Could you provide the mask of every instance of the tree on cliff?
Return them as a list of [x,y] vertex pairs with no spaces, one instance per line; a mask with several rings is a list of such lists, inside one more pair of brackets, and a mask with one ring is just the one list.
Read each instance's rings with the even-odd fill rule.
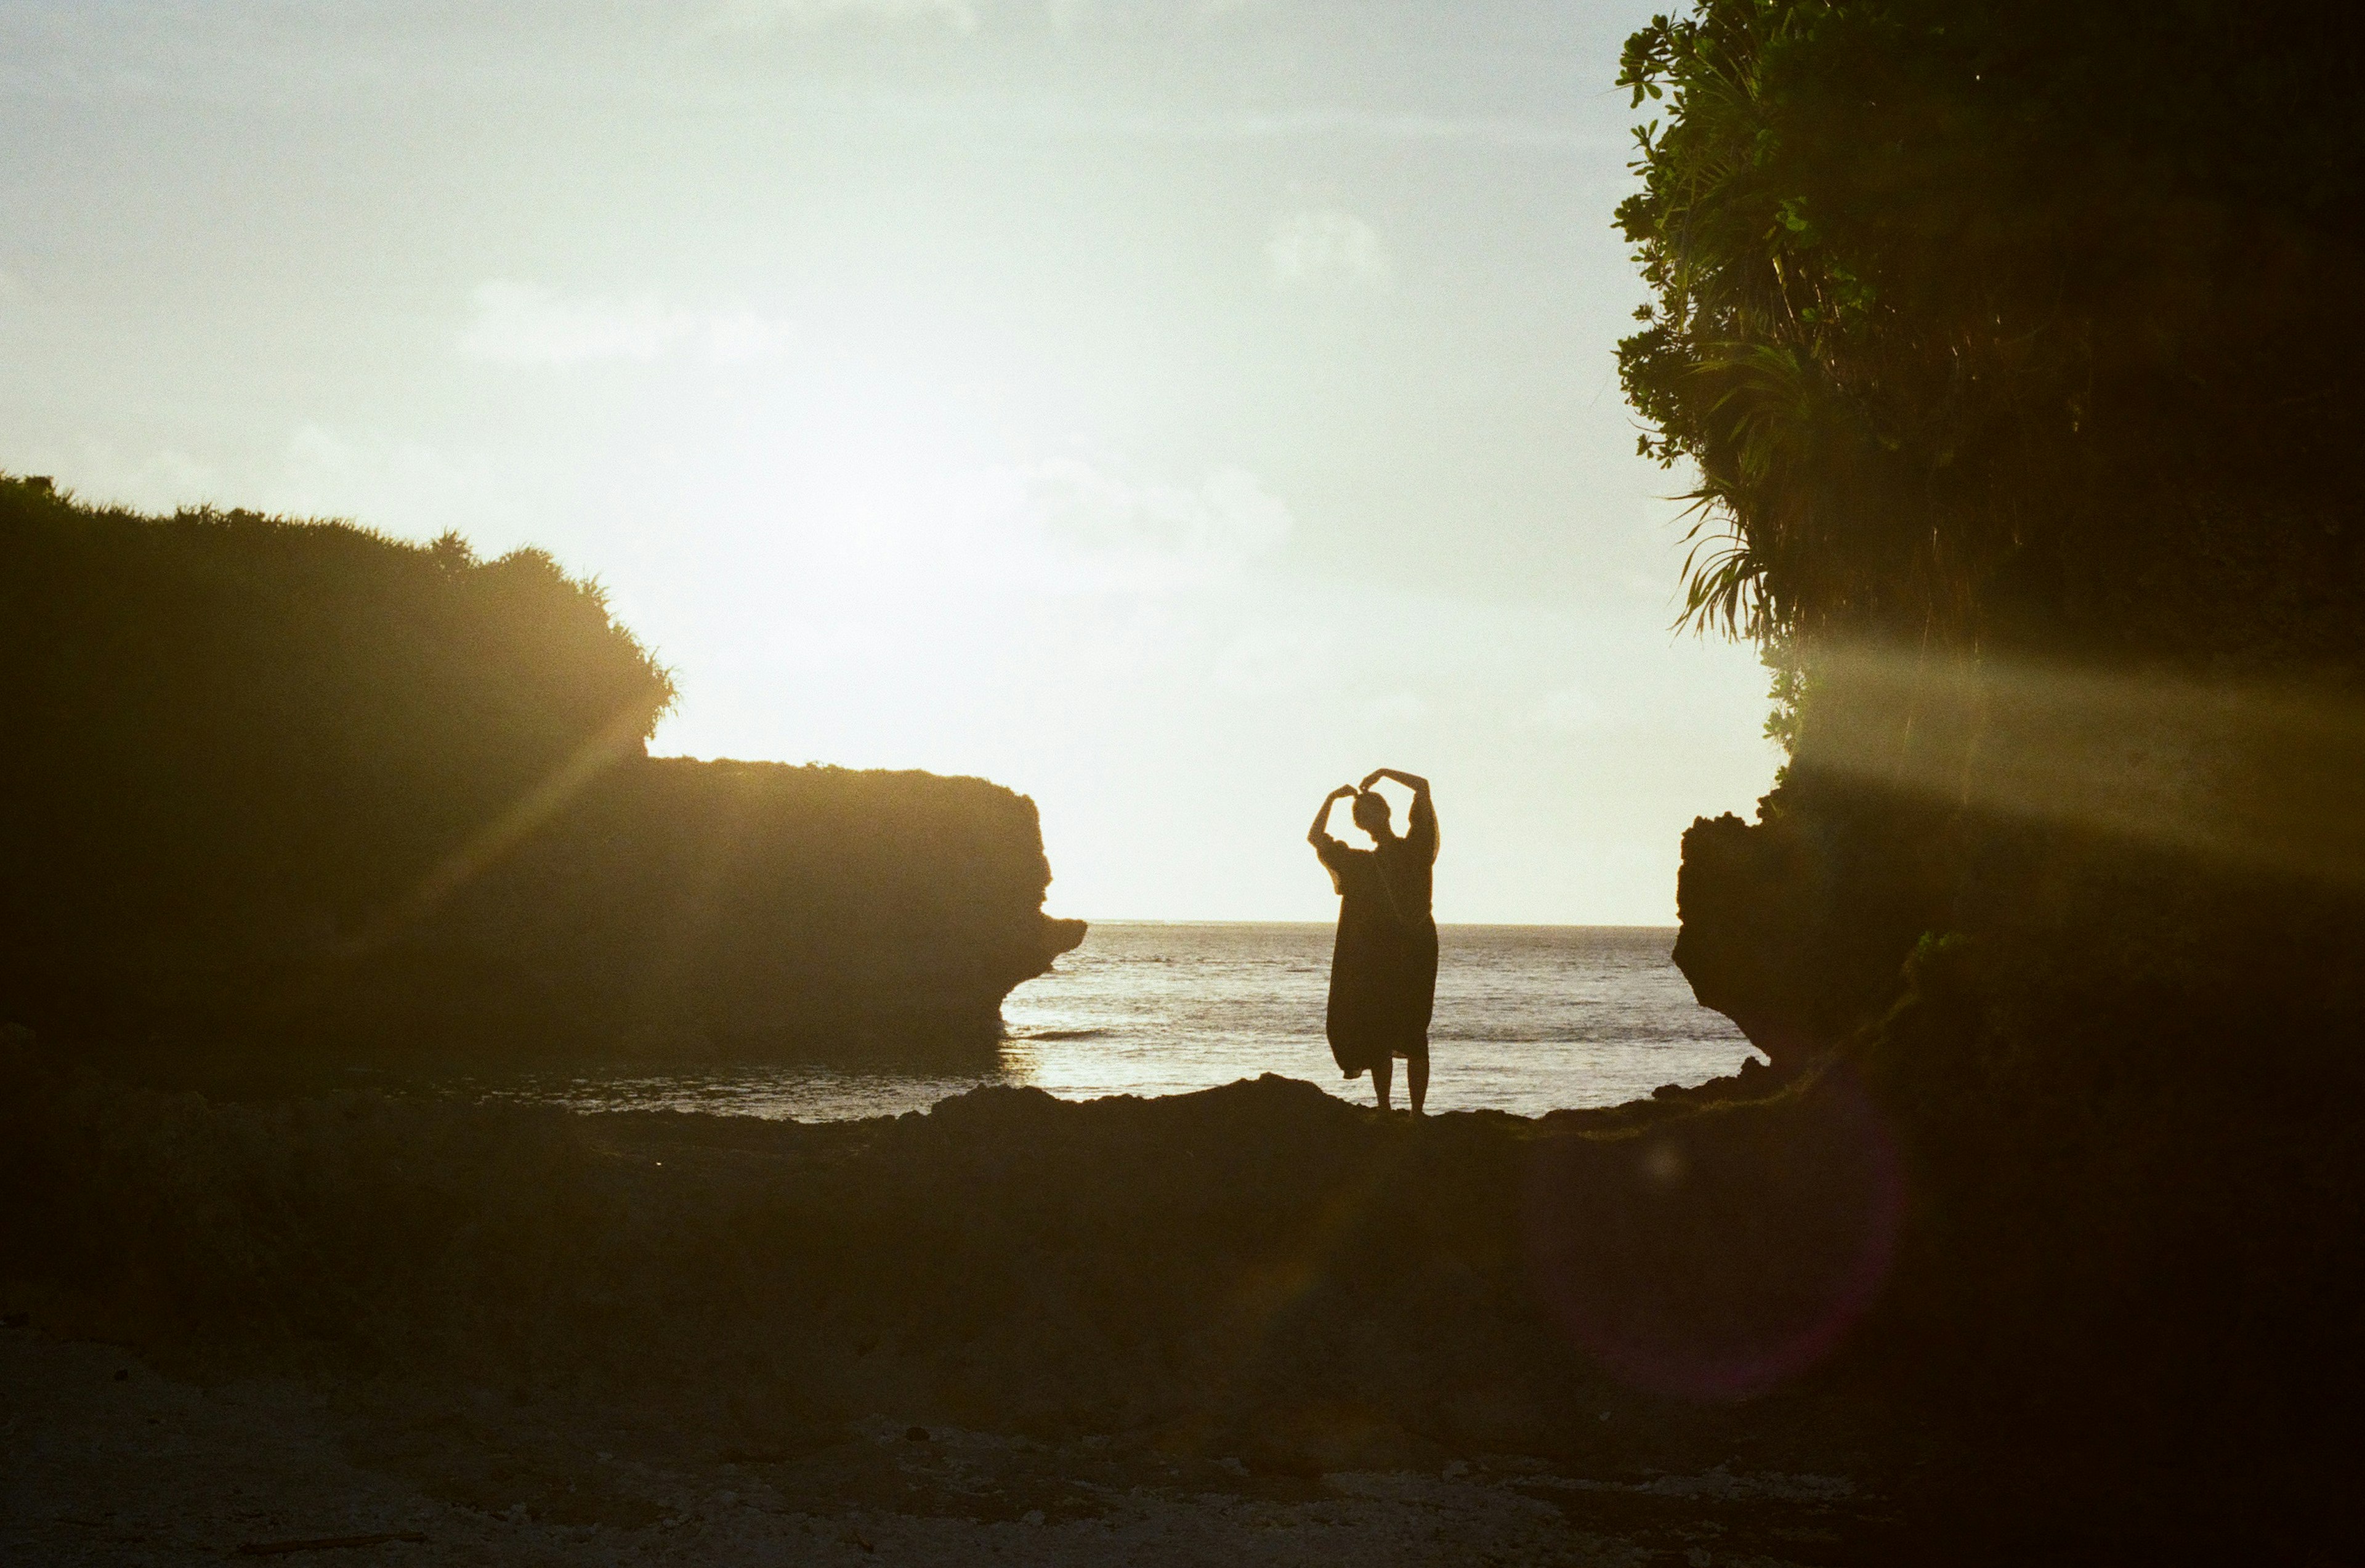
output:
[[[1777,670],[1775,732],[1793,756],[1754,847],[1739,821],[1699,833],[1687,857],[1683,960],[1708,994],[1732,995],[1696,964],[1715,949],[1791,976],[1785,1009],[1815,1018],[1785,1037],[1833,1039],[1896,998],[1903,958],[1924,937],[1978,929],[2038,960],[2189,990],[2278,953],[2335,1005],[2359,983],[2336,917],[2365,881],[2352,764],[2364,756],[2365,476],[2350,456],[2365,441],[2365,323],[2351,300],[2365,258],[2365,129],[2337,48],[2347,12],[2324,1],[1704,0],[1630,39],[1620,81],[1665,117],[1640,129],[1639,188],[1616,215],[1654,296],[1619,355],[1647,454],[1697,474],[1685,619],[1759,641]],[[2212,879],[2262,879],[2231,900]]]
[[1762,638],[1786,633],[2041,648],[2067,655],[2357,666],[2365,622],[2334,609],[2365,575],[2356,451],[2365,430],[2365,330],[2352,300],[2365,251],[2365,118],[2355,112],[2343,8],[2315,0],[1706,0],[1678,20],[1661,17],[1629,40],[1620,83],[1668,117],[1640,130],[1642,188],[1617,213],[1656,297],[1620,352],[1625,389],[1649,427],[1642,451],[1699,475],[1687,619]]
[[1796,1078],[1800,1102],[1861,1084],[1903,1146],[1911,1214],[1881,1330],[1904,1375],[1960,1420],[1983,1411],[2000,1451],[2032,1434],[2202,1470],[2344,1463],[2360,1375],[2351,1347],[2365,1276],[2352,1247],[2364,1185],[2365,934],[2365,476],[2353,459],[2365,437],[2365,322],[2352,298],[2365,262],[2365,118],[2355,110],[2347,9],[2315,0],[1704,0],[1630,40],[1620,81],[1666,115],[1641,131],[1640,189],[1617,214],[1655,297],[1620,356],[1647,454],[1698,474],[1685,620],[1757,639],[1781,671],[1775,724],[1793,763],[1752,824],[1727,815],[1686,834],[1676,958],[1702,1000],[1730,1014]]

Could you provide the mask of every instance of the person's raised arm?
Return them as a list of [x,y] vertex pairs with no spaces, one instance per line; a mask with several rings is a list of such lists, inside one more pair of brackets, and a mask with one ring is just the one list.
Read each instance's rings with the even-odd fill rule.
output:
[[1354,786],[1342,786],[1331,791],[1323,801],[1315,817],[1306,840],[1318,848],[1331,837],[1328,831],[1328,822],[1336,802],[1340,800],[1352,797],[1359,792]]
[[1431,861],[1436,857],[1440,838],[1437,820],[1429,781],[1425,778],[1392,768],[1376,769],[1364,779],[1363,788],[1368,789],[1380,778],[1388,778],[1413,790],[1414,798],[1409,817],[1407,838],[1415,842]]
[[1412,790],[1418,798],[1426,799],[1429,793],[1430,786],[1426,778],[1394,768],[1380,768],[1373,771],[1363,781],[1362,788],[1367,790],[1383,778],[1391,779]]

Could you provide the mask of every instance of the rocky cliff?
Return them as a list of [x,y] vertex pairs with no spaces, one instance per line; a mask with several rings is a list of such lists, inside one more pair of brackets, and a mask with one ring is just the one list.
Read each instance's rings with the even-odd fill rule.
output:
[[1004,994],[1082,939],[1082,925],[1042,914],[1049,874],[1032,801],[981,779],[647,757],[645,741],[674,698],[671,676],[609,613],[602,593],[533,550],[482,562],[455,536],[416,547],[351,527],[199,510],[161,519],[82,507],[39,485],[0,482],[0,1012],[62,1038],[367,1051],[747,1051],[817,1040],[857,1051],[900,1042],[991,1041]]
[[1642,135],[1640,187],[1619,212],[1655,297],[1620,355],[1646,450],[1679,470],[1699,513],[1686,608],[1695,624],[1754,638],[1777,673],[1771,733],[1789,747],[1787,775],[1754,813],[1698,823],[1685,840],[1679,959],[1702,1000],[1731,1014],[1788,1073],[1798,1103],[1861,1093],[1895,1142],[1906,1196],[1894,1273],[1861,1332],[1895,1394],[1975,1433],[1990,1463],[2060,1470],[2099,1452],[2193,1472],[2197,1496],[2241,1465],[2299,1470],[2343,1452],[2365,1372],[2352,1344],[2365,1290],[2352,1238],[2365,1219],[2365,487],[2359,484],[2359,317],[2344,306],[2364,250],[2365,124],[2343,104],[2315,42],[2346,18],[2318,0],[2259,6],[2042,6],[2032,0],[1704,0],[1630,39],[1623,84],[1666,117]]
[[588,1046],[643,1057],[741,1056],[783,1049],[862,1058],[985,1047],[999,1039],[1002,999],[1082,940],[1084,924],[1041,913],[1050,875],[1032,801],[981,779],[728,761],[627,757],[408,922],[343,938],[313,958],[280,1025],[326,1043],[471,1036],[499,1015],[510,1038],[572,1051]]

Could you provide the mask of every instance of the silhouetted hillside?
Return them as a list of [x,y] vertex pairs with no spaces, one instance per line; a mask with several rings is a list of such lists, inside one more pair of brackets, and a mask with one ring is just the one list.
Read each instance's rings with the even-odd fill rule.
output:
[[1039,913],[1048,877],[1032,802],[979,780],[646,758],[644,742],[674,697],[671,678],[608,612],[601,591],[531,549],[481,563],[455,535],[419,547],[352,527],[198,510],[163,519],[88,509],[24,481],[0,481],[0,1011],[68,1037],[402,1048],[760,1048],[793,1036],[992,1031],[1001,997],[1082,935]]

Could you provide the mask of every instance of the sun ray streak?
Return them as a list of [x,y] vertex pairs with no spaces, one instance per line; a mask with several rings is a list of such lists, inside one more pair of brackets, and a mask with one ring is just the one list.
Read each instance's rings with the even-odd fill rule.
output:
[[619,713],[558,767],[440,861],[409,892],[387,906],[341,946],[339,957],[350,962],[385,949],[420,924],[552,819],[602,774],[629,758],[642,755],[649,719],[645,706],[633,705]]
[[2365,767],[2365,706],[2341,691],[2193,680],[2189,678],[1987,660],[1946,660],[1906,650],[1825,648],[1810,657],[1811,715],[1796,758],[1799,768],[1950,801],[1970,809],[2085,831],[2237,869],[2349,888],[2365,887],[2365,822],[2350,808]]

